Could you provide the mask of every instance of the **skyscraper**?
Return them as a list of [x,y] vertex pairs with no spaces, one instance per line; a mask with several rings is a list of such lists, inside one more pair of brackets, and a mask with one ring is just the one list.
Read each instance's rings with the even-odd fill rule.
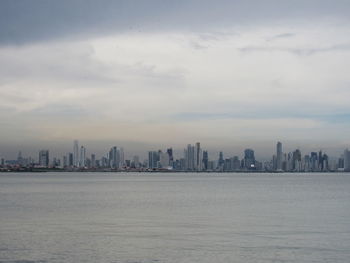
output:
[[155,169],[153,168],[158,168],[157,165],[159,161],[159,152],[157,151],[149,151],[148,154],[148,168]]
[[255,169],[255,161],[254,150],[250,149],[245,149],[244,154],[244,167],[249,170],[254,169]]
[[303,170],[300,168],[302,168],[301,163],[301,153],[299,149],[296,149],[293,153],[293,158],[292,156],[293,164],[292,162],[293,171],[299,171]]
[[234,156],[233,159],[233,164],[232,169],[236,171],[240,170],[240,162],[238,156]]
[[172,163],[173,159],[173,149],[172,148],[168,148],[167,151],[168,157],[169,155],[169,159]]
[[68,165],[68,159],[66,155],[64,155],[63,158],[63,168],[67,167]]
[[311,171],[318,171],[318,157],[317,152],[311,152],[310,160],[311,164]]
[[320,149],[319,154],[318,163],[318,167],[320,171],[323,171],[324,166],[323,157],[322,151]]
[[118,161],[119,165],[118,163],[118,168],[123,167],[125,164],[124,150],[121,146],[121,148],[118,148],[119,158],[118,157]]
[[74,167],[79,167],[79,145],[78,140],[74,140],[73,153],[73,163]]
[[23,159],[21,151],[20,150],[18,154],[17,161],[18,165],[23,165]]
[[277,149],[276,158],[276,170],[278,171],[282,171],[282,154],[283,156],[282,149],[282,143],[280,142],[278,142],[276,148],[277,148],[276,151]]
[[322,167],[322,171],[329,171],[329,158],[327,154],[323,154],[322,160],[323,162]]
[[347,148],[344,152],[344,171],[348,171],[349,173],[350,169],[350,152]]
[[80,151],[80,156],[79,167],[85,167],[86,165],[86,148],[83,146],[81,146]]
[[207,151],[203,151],[203,159],[202,163],[203,161],[203,167],[204,165],[203,169],[205,170],[208,170],[208,160],[209,162],[208,153]]
[[91,167],[94,168],[96,167],[96,158],[95,154],[91,154]]
[[198,141],[195,146],[194,159],[194,168],[196,171],[200,171],[202,168],[202,151],[200,147],[200,143]]
[[224,162],[225,162],[223,157],[223,153],[221,150],[219,153],[219,157],[217,166],[219,167],[216,167],[220,170],[223,170]]
[[186,163],[186,170],[191,171],[193,171],[195,167],[195,147],[190,144],[188,144],[187,149],[184,150]]
[[47,150],[41,150],[39,153],[39,162],[40,166],[47,167],[49,166],[49,151]]
[[168,168],[169,166],[169,162],[170,162],[168,153],[163,153],[161,150],[159,153],[159,161],[162,168]]
[[305,155],[304,158],[303,171],[308,172],[310,171],[311,163],[310,159],[311,160],[309,155]]
[[73,153],[68,153],[68,166],[73,167],[74,165],[74,160]]
[[109,152],[109,166],[114,169],[118,169],[120,166],[120,153],[119,149],[115,146],[111,148]]

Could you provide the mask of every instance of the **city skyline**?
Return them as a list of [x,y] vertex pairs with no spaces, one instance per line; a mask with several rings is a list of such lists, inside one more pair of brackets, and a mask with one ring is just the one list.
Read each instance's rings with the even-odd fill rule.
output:
[[311,150],[320,145],[331,154],[348,147],[350,130],[349,75],[347,70],[350,66],[350,5],[345,1],[332,2],[323,0],[295,1],[287,5],[278,0],[258,1],[164,1],[155,0],[145,1],[50,1],[46,2],[31,0],[20,2],[4,0],[0,4],[0,125],[0,154],[16,155],[19,149],[28,152],[36,151],[41,148],[62,149],[74,138],[96,145],[94,151],[98,152],[113,144],[123,145],[129,149],[145,151],[152,145],[159,147],[171,144],[178,150],[184,142],[200,141],[210,148],[229,152],[231,147],[243,150],[246,145],[255,145],[259,152],[268,152],[276,139],[294,147],[304,147]]
[[350,197],[350,0],[0,0],[0,263],[81,262],[159,263],[192,262],[210,263],[291,262],[349,262]]
[[282,142],[276,142],[276,150],[271,159],[267,161],[257,159],[254,148],[245,148],[243,154],[234,156],[225,154],[221,151],[209,154],[207,149],[203,148],[200,142],[193,144],[188,144],[183,150],[183,154],[176,154],[171,146],[165,150],[148,150],[147,159],[141,160],[140,155],[128,155],[133,157],[127,159],[123,147],[117,146],[113,146],[101,156],[96,155],[96,153],[87,151],[87,147],[82,144],[80,145],[78,140],[74,140],[72,149],[61,157],[54,157],[50,160],[50,154],[48,149],[43,149],[39,151],[39,158],[25,157],[20,150],[16,160],[7,160],[4,158],[0,158],[1,162],[0,165],[3,170],[31,169],[50,168],[57,168],[69,171],[80,170],[95,170],[126,171],[133,170],[137,171],[156,170],[210,172],[237,172],[241,171],[252,172],[309,172],[350,171],[350,152],[348,148],[344,150],[342,155],[335,157],[330,156],[325,152],[321,150],[308,153],[304,153],[298,148],[292,151],[284,151]]
[[[229,155],[240,155],[246,148],[254,148],[259,159],[266,161],[275,153],[276,149],[275,143],[278,142],[283,141],[283,148],[288,151],[292,151],[299,148],[302,152],[323,151],[327,152],[331,156],[338,156],[342,154],[344,149],[350,148],[350,144],[338,145],[333,145],[329,142],[327,147],[315,143],[306,146],[301,143],[293,142],[295,141],[287,142],[280,140],[274,140],[276,141],[258,142],[252,142],[244,141],[237,144],[234,143],[230,144],[229,142],[223,147],[219,145],[214,145],[213,143],[201,142],[209,152],[211,158],[214,153],[218,153],[221,151]],[[153,150],[166,149],[171,146],[175,155],[182,154],[184,146],[186,142],[175,144],[170,142],[163,144],[151,144],[133,143],[130,148],[127,143],[125,144],[117,141],[113,142],[105,141],[92,141],[80,140],[74,139],[73,144],[83,142],[83,144],[77,148],[73,147],[72,151],[73,157],[72,157],[78,164],[81,148],[81,146],[88,147],[86,148],[87,154],[94,153],[98,155],[104,155],[107,148],[109,148],[113,145],[118,145],[129,150],[126,153],[126,158],[131,159],[135,154],[143,158],[147,158],[147,153],[150,149]],[[31,146],[27,147],[25,144],[21,146],[10,146],[9,151],[4,148],[0,148],[0,158],[11,159],[16,159],[19,152],[28,156],[43,149],[49,149],[52,154],[56,156],[63,156],[71,146],[71,141],[65,141],[58,144],[48,142],[36,145],[36,147]]]

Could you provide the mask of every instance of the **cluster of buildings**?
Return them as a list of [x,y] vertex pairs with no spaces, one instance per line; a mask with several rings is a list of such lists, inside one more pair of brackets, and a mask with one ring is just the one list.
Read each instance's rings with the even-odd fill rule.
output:
[[266,171],[289,172],[307,172],[340,171],[350,171],[350,152],[347,148],[341,157],[337,159],[330,159],[329,156],[321,151],[317,152],[312,152],[303,156],[299,148],[292,152],[287,153],[283,153],[282,148],[282,143],[278,141],[276,148],[276,153],[270,162],[265,163],[264,167]]
[[256,160],[254,150],[252,149],[245,149],[241,159],[237,156],[224,157],[223,152],[219,152],[216,158],[209,159],[208,151],[201,148],[201,144],[198,142],[193,145],[188,144],[180,158],[175,158],[173,149],[169,148],[165,151],[160,150],[148,152],[148,158],[141,162],[139,156],[134,156],[130,159],[125,159],[124,150],[122,147],[113,146],[105,155],[98,159],[95,154],[87,155],[87,149],[84,145],[79,146],[79,142],[76,139],[73,144],[73,151],[68,153],[61,158],[50,158],[49,150],[43,150],[39,151],[39,157],[37,161],[30,157],[25,159],[19,151],[17,160],[7,160],[1,159],[0,170],[29,169],[56,169],[70,171],[84,171],[88,170],[93,171],[170,171],[193,172],[284,172],[321,172],[344,171],[350,171],[350,152],[347,148],[341,157],[336,159],[330,159],[329,156],[321,151],[303,155],[299,149],[287,153],[283,152],[282,143],[278,142],[276,146],[276,152],[270,161],[262,162]]
[[177,171],[203,171],[226,172],[242,172],[246,171],[269,172],[321,172],[344,171],[350,171],[350,152],[347,148],[339,159],[330,159],[329,156],[321,151],[317,152],[312,152],[303,156],[299,148],[292,152],[284,153],[282,149],[282,143],[278,142],[276,146],[276,152],[270,161],[264,162],[256,161],[254,149],[245,149],[241,160],[238,156],[233,156],[228,158],[224,158],[223,152],[219,152],[218,159],[210,160],[208,156],[208,151],[202,150],[199,142],[194,145],[189,144],[184,150],[183,158],[178,159],[174,159],[171,148],[164,152],[160,151],[152,151],[148,153],[148,168],[155,169],[169,169]]
[[96,155],[94,153],[87,157],[87,149],[84,145],[79,146],[79,143],[76,139],[73,144],[73,152],[69,152],[61,158],[63,159],[53,158],[50,164],[49,157],[49,150],[40,150],[39,155],[38,167],[59,167],[65,169],[76,169],[108,168],[116,170],[121,169],[125,166],[124,152],[123,148],[120,148],[115,146],[111,148],[107,154],[100,159],[96,159]]
[[256,160],[254,154],[254,150],[250,149],[246,149],[244,152],[244,157],[241,161],[238,156],[228,158],[224,158],[223,152],[219,152],[218,158],[213,160],[209,159],[208,151],[201,149],[200,143],[198,142],[194,145],[188,144],[184,151],[182,158],[176,159],[173,156],[173,151],[170,147],[166,152],[158,151],[152,151],[148,152],[148,168],[153,169],[165,169],[179,171],[194,171],[198,172],[203,171],[216,171],[221,172],[228,171],[262,171],[263,169],[262,163]]

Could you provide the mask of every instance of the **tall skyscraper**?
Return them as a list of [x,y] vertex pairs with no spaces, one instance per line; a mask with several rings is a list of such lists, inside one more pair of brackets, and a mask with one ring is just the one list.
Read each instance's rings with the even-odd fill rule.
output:
[[155,169],[153,168],[158,168],[158,163],[160,159],[159,158],[159,152],[157,151],[149,151],[148,154],[148,168]]
[[83,146],[81,146],[80,151],[80,156],[79,167],[85,167],[86,165],[86,148]]
[[114,151],[117,151],[113,149],[116,149],[116,147],[112,147],[109,152],[107,157],[108,159],[108,166],[111,168],[115,168],[114,165],[115,165],[114,162],[114,155],[115,157]]
[[94,168],[96,167],[96,158],[95,154],[91,154],[91,167]]
[[122,147],[118,149],[119,151],[119,160],[118,158],[119,163],[118,168],[121,167],[123,167],[125,164],[124,150]]
[[73,167],[74,165],[74,160],[73,153],[68,153],[68,166]]
[[109,152],[109,166],[114,169],[118,169],[120,166],[120,150],[115,146],[111,148]]
[[320,171],[323,171],[324,166],[323,157],[322,151],[320,150],[319,152],[318,165]]
[[308,172],[310,171],[311,164],[311,160],[309,155],[305,155],[304,158],[304,164],[303,171]]
[[168,168],[169,166],[169,162],[170,162],[168,153],[164,153],[160,151],[159,154],[159,161],[162,168]]
[[78,140],[74,140],[73,153],[73,163],[74,167],[79,167],[79,145]]
[[322,160],[323,162],[322,167],[322,171],[329,171],[329,158],[327,154],[323,154]]
[[202,169],[202,151],[200,147],[200,143],[198,141],[195,146],[194,159],[194,170],[199,171]]
[[17,161],[18,165],[23,165],[23,159],[21,151],[20,150],[18,154]]
[[276,156],[276,170],[278,171],[282,171],[282,158],[283,154],[282,149],[282,143],[280,142],[278,142],[276,148],[277,148],[276,151],[277,149]]
[[301,153],[299,149],[297,149],[293,152],[293,156],[292,158],[293,162],[292,167],[293,167],[293,171],[301,171],[302,169],[301,157]]
[[318,157],[317,152],[311,152],[310,159],[311,172],[312,171],[318,171]]
[[203,167],[204,165],[203,169],[205,170],[208,170],[208,163],[209,159],[208,156],[208,151],[203,151],[203,159],[202,163],[203,161]]
[[173,149],[172,148],[168,148],[167,151],[167,153],[169,157],[170,162],[174,161],[173,160]]
[[224,165],[225,160],[224,162],[223,152],[221,150],[219,153],[219,157],[217,166],[219,167],[216,167],[220,169],[218,170],[222,170]]
[[39,153],[39,162],[40,166],[47,167],[49,166],[49,151],[47,150],[41,150]]
[[253,169],[254,171],[255,167],[255,161],[254,150],[250,149],[245,149],[244,154],[244,167],[249,170]]
[[350,172],[348,171],[350,171],[350,152],[347,148],[344,152],[344,171]]
[[68,166],[68,159],[66,155],[64,155],[63,158],[63,168]]
[[190,144],[188,144],[187,149],[184,150],[186,163],[186,170],[191,171],[193,171],[195,167],[195,147]]

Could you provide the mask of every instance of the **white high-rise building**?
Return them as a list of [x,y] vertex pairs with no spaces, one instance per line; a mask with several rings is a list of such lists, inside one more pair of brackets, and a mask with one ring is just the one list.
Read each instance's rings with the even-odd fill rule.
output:
[[159,152],[160,164],[162,168],[168,168],[169,166],[169,155],[167,153]]
[[79,145],[78,140],[74,140],[73,153],[73,166],[75,167],[79,167]]
[[190,144],[188,144],[187,149],[184,150],[184,153],[186,170],[193,171],[195,167],[195,147]]
[[79,167],[85,167],[86,165],[86,148],[83,146],[81,146],[80,151],[80,156]]

